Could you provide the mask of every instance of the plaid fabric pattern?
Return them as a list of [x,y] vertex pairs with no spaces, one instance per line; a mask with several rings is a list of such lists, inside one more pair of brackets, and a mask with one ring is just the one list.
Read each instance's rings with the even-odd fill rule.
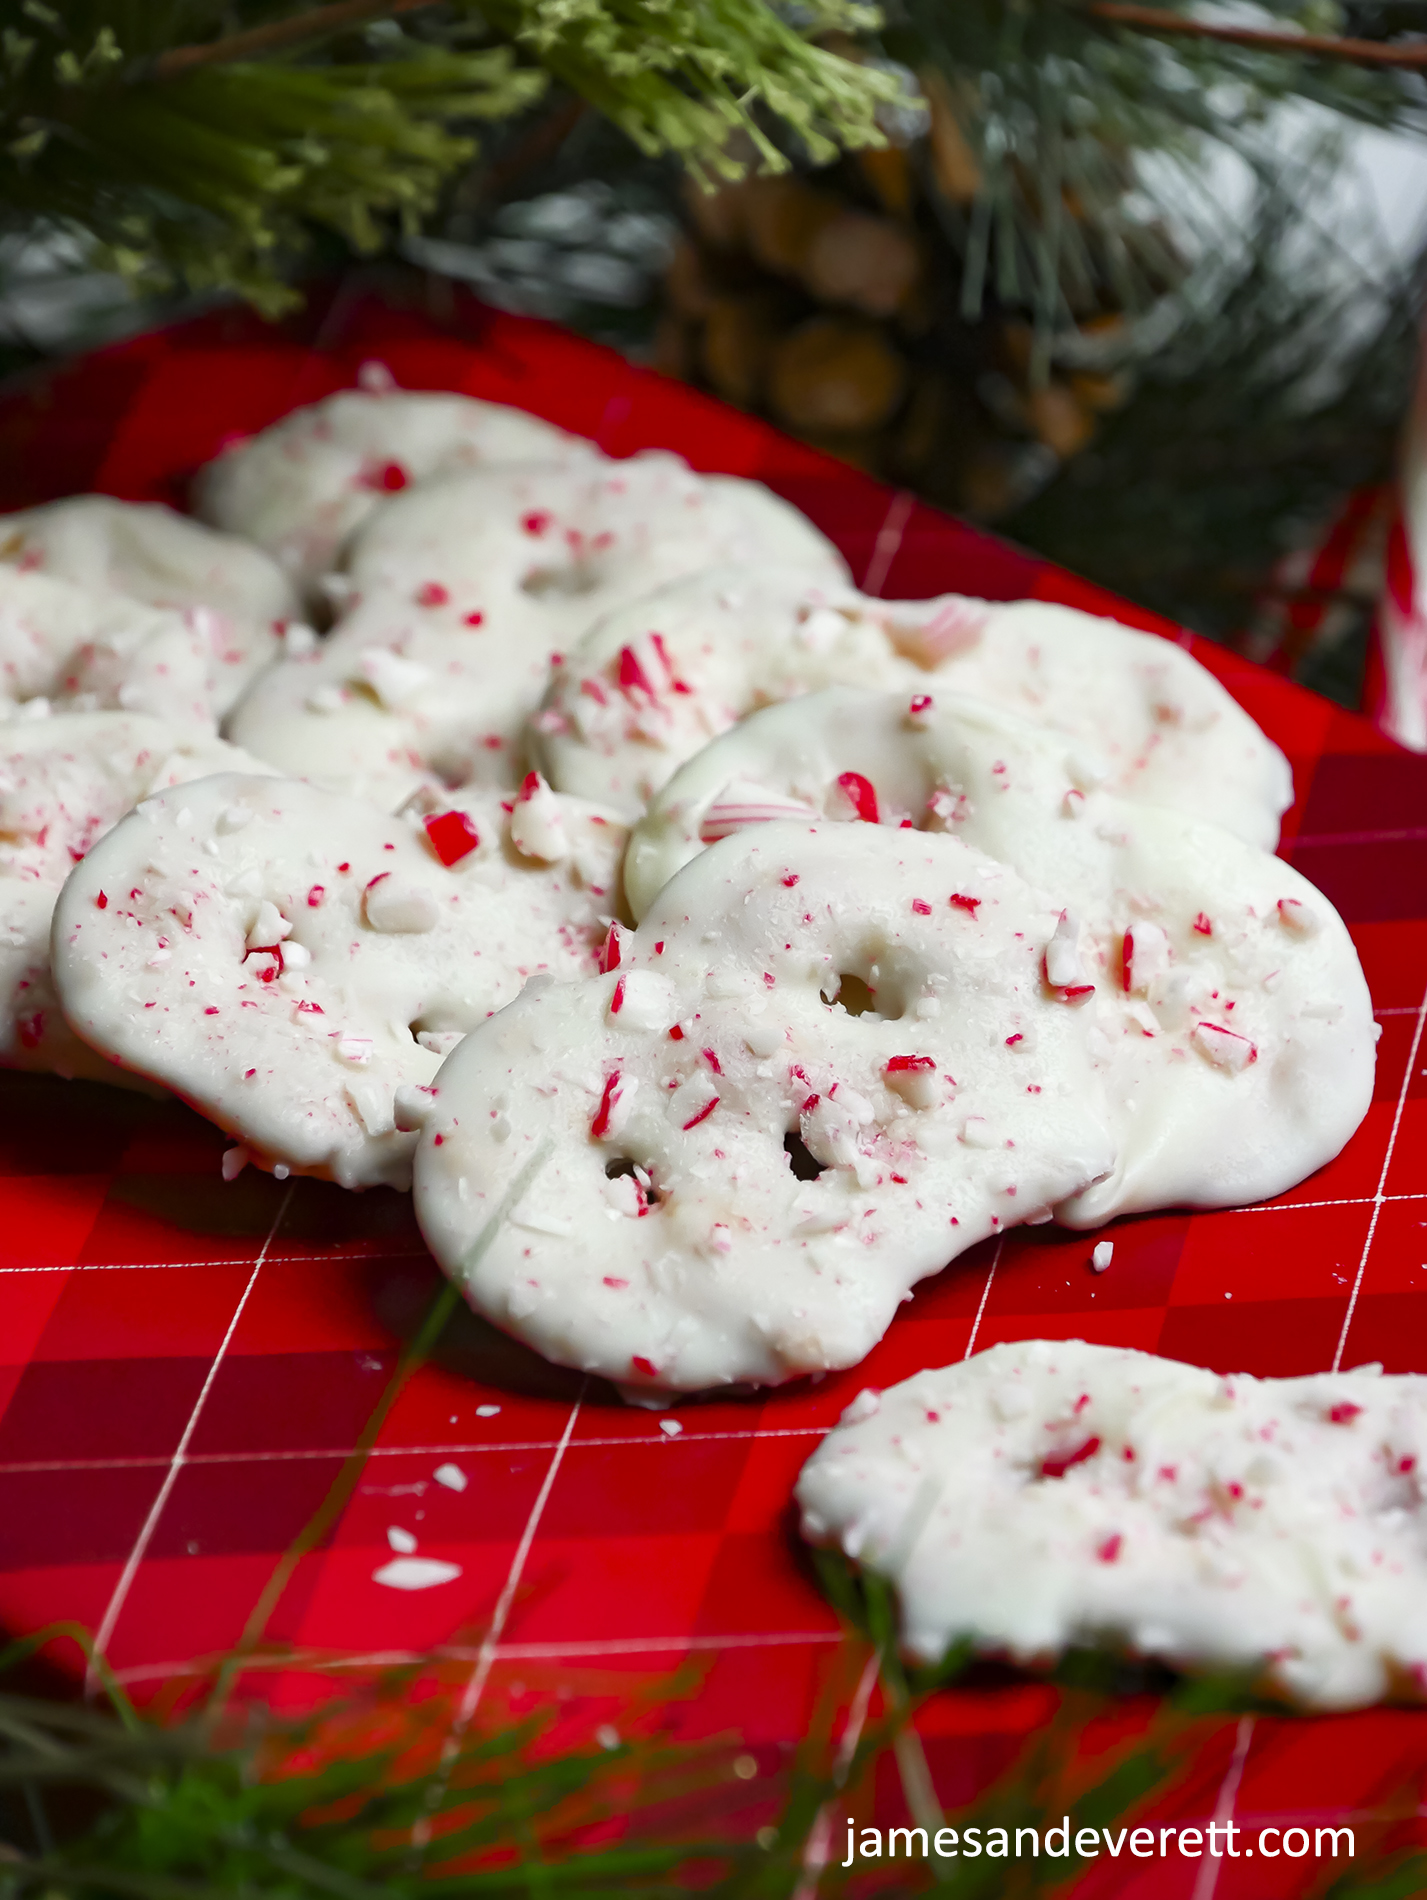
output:
[[[1112,1271],[1088,1271],[1091,1237],[1042,1228],[1013,1232],[923,1285],[863,1366],[782,1392],[647,1413],[545,1365],[472,1319],[402,1393],[337,1529],[298,1569],[271,1626],[282,1640],[377,1656],[455,1641],[470,1652],[470,1701],[575,1693],[607,1708],[692,1655],[702,1674],[675,1717],[685,1734],[737,1729],[764,1759],[801,1734],[837,1628],[800,1558],[787,1500],[797,1468],[854,1393],[1009,1338],[1066,1335],[1148,1349],[1221,1369],[1280,1375],[1380,1359],[1389,1370],[1421,1369],[1427,1350],[1427,764],[1322,700],[782,437],[755,421],[545,325],[489,311],[441,285],[436,313],[342,292],[279,329],[228,311],[57,368],[0,399],[0,506],[88,489],[181,502],[191,473],[229,438],[354,381],[362,361],[379,357],[401,383],[512,401],[622,453],[675,447],[698,467],[760,478],[801,507],[842,546],[859,581],[891,597],[946,591],[1066,601],[1187,642],[1292,757],[1298,793],[1282,849],[1337,905],[1353,929],[1383,1025],[1374,1108],[1343,1156],[1275,1204],[1232,1213],[1157,1215],[1118,1223]],[[220,1133],[171,1101],[14,1074],[0,1077],[0,1622],[17,1633],[65,1616],[86,1622],[136,1693],[235,1640],[274,1563],[326,1493],[439,1280],[403,1198],[247,1173],[223,1185]],[[1427,1715],[1380,1711],[1328,1720],[1258,1720],[1177,1800],[1178,1818],[1312,1826],[1376,1802],[1408,1766],[1427,1764]],[[1045,1691],[1020,1686],[942,1696],[924,1724],[929,1759],[948,1802],[982,1784],[1045,1712]],[[1100,1861],[1083,1891],[1224,1900],[1303,1892],[1314,1863],[1207,1863]],[[460,1575],[419,1592],[382,1583],[393,1526]]]

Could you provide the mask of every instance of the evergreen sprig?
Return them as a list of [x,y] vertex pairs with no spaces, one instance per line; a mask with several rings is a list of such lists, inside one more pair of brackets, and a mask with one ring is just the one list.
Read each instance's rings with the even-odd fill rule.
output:
[[[141,290],[232,288],[271,313],[294,301],[285,278],[318,229],[330,230],[359,252],[377,250],[395,229],[410,233],[435,210],[444,185],[473,159],[479,122],[507,118],[532,105],[554,75],[613,119],[644,151],[673,153],[696,170],[737,173],[728,143],[740,130],[766,166],[788,163],[761,120],[779,121],[814,157],[881,141],[876,109],[899,93],[899,82],[812,43],[818,33],[871,26],[876,14],[852,0],[816,0],[798,31],[768,0],[459,0],[422,10],[416,25],[366,17],[361,40],[313,31],[310,45],[275,38],[271,57],[222,58],[225,40],[251,55],[270,31],[318,8],[180,0],[162,8],[139,0],[0,0],[0,146],[4,147],[5,201],[11,223],[43,221],[91,241],[93,262],[119,270]],[[174,58],[184,46],[203,50],[201,64]]]
[[[1223,206],[1207,201],[1203,162],[1211,147],[1228,148],[1264,182],[1282,180],[1285,155],[1267,134],[1275,107],[1292,98],[1329,110],[1342,121],[1427,132],[1427,92],[1420,72],[1373,68],[1291,50],[1293,32],[1335,33],[1355,18],[1334,0],[1265,0],[1255,11],[1285,35],[1286,48],[1270,50],[1189,37],[1170,39],[1061,0],[957,0],[898,0],[882,39],[890,52],[940,84],[945,105],[964,139],[973,178],[961,203],[936,200],[953,244],[963,258],[962,307],[973,318],[989,295],[1005,306],[1034,309],[1045,349],[1050,331],[1111,301],[1124,311],[1142,310],[1184,270],[1165,213],[1172,197],[1174,222],[1198,224],[1212,246],[1224,228]],[[1185,21],[1198,11],[1194,0],[1165,0],[1160,14]],[[1401,20],[1359,21],[1363,31],[1396,32]]]

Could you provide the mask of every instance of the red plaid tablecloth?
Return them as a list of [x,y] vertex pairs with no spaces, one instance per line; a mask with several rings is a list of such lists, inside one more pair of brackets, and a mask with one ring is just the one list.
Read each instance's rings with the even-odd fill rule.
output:
[[[768,1757],[801,1732],[837,1628],[799,1559],[787,1500],[798,1467],[853,1394],[1010,1337],[1067,1335],[1144,1348],[1221,1369],[1280,1375],[1380,1359],[1390,1371],[1427,1368],[1427,761],[1399,752],[1364,722],[1207,644],[1189,644],[1292,757],[1298,791],[1282,849],[1339,907],[1353,930],[1383,1025],[1375,1105],[1339,1160],[1275,1204],[1243,1211],[1122,1221],[1109,1273],[1089,1273],[1090,1238],[1039,1227],[975,1251],[919,1290],[870,1359],[852,1372],[757,1399],[681,1406],[679,1432],[543,1366],[476,1327],[404,1390],[337,1530],[299,1569],[271,1626],[278,1639],[364,1654],[399,1653],[459,1638],[469,1645],[473,1695],[541,1697],[562,1685],[609,1707],[693,1654],[702,1686],[676,1715],[685,1733],[736,1729]],[[17,1632],[66,1616],[88,1623],[136,1693],[234,1640],[274,1563],[325,1494],[395,1364],[398,1337],[438,1284],[404,1198],[247,1174],[223,1185],[220,1133],[179,1107],[93,1086],[5,1075],[0,1091],[0,1622]],[[487,311],[443,286],[437,315],[342,293],[284,329],[227,311],[66,365],[0,401],[0,507],[87,489],[181,502],[189,475],[225,441],[353,381],[363,360],[380,358],[403,386],[447,388],[519,404],[623,454],[651,445],[678,449],[697,467],[760,478],[808,512],[873,590],[904,598],[954,589],[1001,599],[1029,595],[1102,610],[1174,638],[1175,629],[681,387],[545,325]],[[1427,1714],[1382,1711],[1325,1721],[1258,1720],[1175,1803],[1184,1821],[1232,1810],[1242,1826],[1315,1822],[1377,1802],[1407,1767],[1427,1765]],[[945,1695],[923,1726],[946,1799],[960,1799],[1001,1762],[1042,1706],[1031,1687]],[[1243,1900],[1303,1891],[1314,1863],[1101,1863],[1085,1891]],[[392,1526],[416,1535],[421,1553],[460,1566],[456,1580],[413,1594],[377,1583]],[[461,1491],[433,1478],[446,1464],[466,1477]]]

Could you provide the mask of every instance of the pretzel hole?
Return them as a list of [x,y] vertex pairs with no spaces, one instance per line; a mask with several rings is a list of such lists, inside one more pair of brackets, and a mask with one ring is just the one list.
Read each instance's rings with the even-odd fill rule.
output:
[[586,561],[532,568],[521,581],[522,590],[536,600],[577,598],[593,591],[599,586],[601,577],[592,563]]
[[[636,1164],[631,1157],[615,1157],[606,1162],[604,1169],[606,1178],[613,1179],[636,1176]],[[661,1199],[659,1191],[648,1175],[648,1170],[644,1170],[647,1183],[643,1183],[646,1202],[651,1206],[658,1204]]]
[[875,993],[862,978],[852,972],[839,973],[836,987],[830,995],[824,990],[824,996],[828,1003],[840,1005],[848,1015],[857,1016],[874,1011],[876,1007]]
[[783,1147],[794,1176],[800,1181],[810,1181],[819,1177],[827,1169],[811,1153],[797,1130],[791,1130],[784,1134]]

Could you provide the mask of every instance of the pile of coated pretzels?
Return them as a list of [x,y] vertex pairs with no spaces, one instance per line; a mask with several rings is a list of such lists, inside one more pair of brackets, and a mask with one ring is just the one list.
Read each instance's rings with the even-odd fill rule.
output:
[[[669,453],[615,461],[519,411],[378,386],[341,394],[227,450],[199,479],[196,518],[85,496],[0,521],[0,1061],[174,1092],[232,1135],[225,1175],[246,1166],[413,1190],[422,1233],[475,1308],[555,1361],[603,1376],[645,1403],[855,1365],[916,1285],[980,1240],[1024,1222],[1087,1228],[1147,1208],[1231,1206],[1279,1193],[1336,1155],[1367,1111],[1375,1064],[1372,1007],[1349,935],[1327,900],[1272,854],[1292,786],[1284,757],[1185,650],[1110,621],[1030,602],[880,601],[857,594],[837,553],[801,515],[752,482],[696,475]],[[1404,1607],[1427,1576],[1410,1435],[1425,1412],[1415,1379],[1237,1383],[1098,1347],[1006,1348],[855,1406],[800,1481],[805,1527],[896,1578],[913,1647],[929,1655],[960,1631],[1027,1659],[1107,1635],[1180,1662],[1250,1658],[1307,1700],[1352,1702],[1414,1677],[1427,1626]],[[1337,1573],[1377,1579],[1381,1609],[1367,1611]],[[1018,1592],[981,1588],[1010,1566]]]

